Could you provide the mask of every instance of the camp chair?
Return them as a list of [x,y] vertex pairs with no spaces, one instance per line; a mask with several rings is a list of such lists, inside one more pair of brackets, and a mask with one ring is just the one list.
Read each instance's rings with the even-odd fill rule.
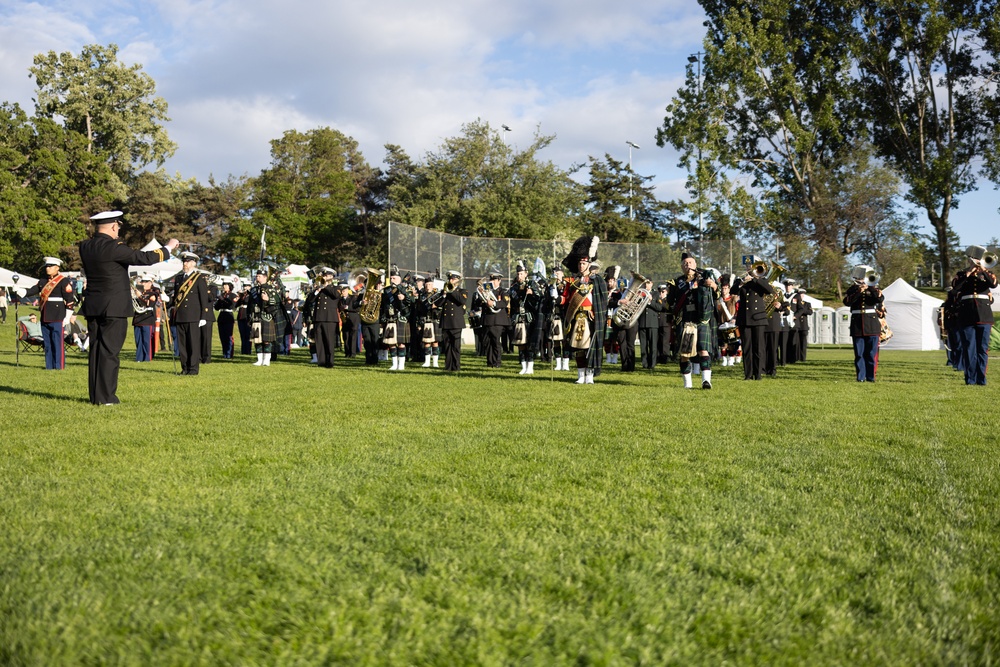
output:
[[17,331],[17,341],[21,351],[27,352],[43,350],[43,342],[41,338],[29,337],[25,322],[16,321]]

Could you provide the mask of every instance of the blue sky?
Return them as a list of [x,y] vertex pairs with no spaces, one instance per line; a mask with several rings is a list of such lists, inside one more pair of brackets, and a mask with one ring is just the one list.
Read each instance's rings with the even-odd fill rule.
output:
[[[607,154],[626,162],[629,139],[642,147],[631,154],[636,173],[652,176],[660,200],[684,198],[685,175],[672,148],[656,148],[654,136],[666,105],[683,81],[687,56],[699,50],[704,30],[702,8],[693,0],[509,0],[501,4],[485,0],[386,0],[382,2],[298,0],[132,0],[28,2],[0,0],[0,88],[3,99],[32,110],[33,83],[28,74],[34,54],[50,51],[78,53],[86,43],[118,43],[122,61],[140,63],[157,83],[157,93],[169,103],[169,135],[180,147],[164,168],[203,181],[240,174],[256,175],[269,164],[269,142],[286,131],[331,126],[355,138],[370,164],[381,164],[386,143],[398,144],[417,160],[460,131],[463,124],[478,119],[512,128],[506,139],[515,146],[528,146],[536,129],[558,138],[541,156],[563,167]],[[1000,233],[997,210],[1000,199],[991,184],[983,183],[979,192],[965,195],[951,219],[964,244],[983,243]]]

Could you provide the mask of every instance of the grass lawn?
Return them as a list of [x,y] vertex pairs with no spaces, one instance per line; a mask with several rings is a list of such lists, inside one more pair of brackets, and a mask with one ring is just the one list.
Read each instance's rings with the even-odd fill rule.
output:
[[350,664],[716,665],[721,664],[995,664],[1000,658],[1000,446],[996,440],[998,385],[967,387],[938,352],[883,352],[876,385],[855,383],[849,349],[811,350],[809,362],[780,370],[778,378],[748,384],[739,368],[716,368],[713,391],[683,391],[675,365],[627,375],[610,369],[592,386],[575,386],[576,372],[553,374],[540,362],[533,377],[519,377],[515,354],[497,371],[469,353],[458,376],[409,364],[402,374],[345,362],[330,370],[312,367],[303,349],[265,369],[217,358],[196,377],[174,376],[170,357],[136,365],[129,342],[123,355],[118,407],[88,405],[86,359],[70,350],[64,372],[45,372],[40,353],[22,355],[16,368],[11,319],[0,330],[0,391],[4,417],[0,460],[0,664]]

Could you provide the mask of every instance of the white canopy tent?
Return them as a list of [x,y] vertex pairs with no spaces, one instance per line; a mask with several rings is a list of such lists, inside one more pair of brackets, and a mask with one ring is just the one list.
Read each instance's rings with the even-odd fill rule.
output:
[[35,278],[21,274],[16,274],[13,272],[4,268],[0,267],[0,287],[14,287],[13,275],[18,275],[19,277],[17,284],[17,288],[29,288],[35,286],[39,281]]
[[[157,281],[162,282],[169,279],[178,273],[183,269],[183,264],[179,258],[171,256],[170,258],[162,262],[147,266],[136,266],[130,265],[128,269],[129,275],[145,274],[147,273],[153,275]],[[155,238],[151,242],[140,249],[143,251],[148,251],[163,247]]]
[[883,345],[884,349],[907,350],[935,350],[943,348],[936,317],[943,301],[920,292],[904,280],[900,278],[883,290],[887,321],[894,334],[892,339]]
[[280,275],[282,283],[287,290],[289,297],[294,300],[300,298],[300,292],[309,285],[310,280],[307,274],[309,267],[303,265],[293,264],[289,264]]

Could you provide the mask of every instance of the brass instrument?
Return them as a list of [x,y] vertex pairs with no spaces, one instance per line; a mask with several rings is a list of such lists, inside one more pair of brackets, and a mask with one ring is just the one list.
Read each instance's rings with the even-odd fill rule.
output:
[[[492,286],[487,287],[484,283],[488,278],[484,277],[477,282],[477,293],[482,301],[489,309],[493,313],[498,313],[502,310],[499,306],[500,301],[493,291]],[[493,301],[497,305],[493,306],[489,306],[489,301]]]
[[998,263],[998,254],[995,252],[991,252],[987,251],[984,255],[981,261],[981,265],[985,270],[989,271],[993,269]]
[[[773,294],[769,294],[763,297],[766,305],[765,310],[767,316],[770,317],[778,306],[785,302],[783,290],[775,290]],[[768,269],[765,278],[768,283],[780,282],[781,278],[787,269],[775,261],[769,263],[761,262]],[[754,269],[759,265],[754,265]]]
[[381,277],[381,273],[371,268],[366,268],[367,280],[360,305],[359,312],[360,319],[367,324],[374,324],[379,322],[381,310],[382,292],[376,287]]
[[637,272],[632,271],[633,280],[628,289],[620,301],[612,320],[615,325],[623,329],[631,328],[637,321],[641,313],[652,300],[651,292],[644,287],[647,279]]

